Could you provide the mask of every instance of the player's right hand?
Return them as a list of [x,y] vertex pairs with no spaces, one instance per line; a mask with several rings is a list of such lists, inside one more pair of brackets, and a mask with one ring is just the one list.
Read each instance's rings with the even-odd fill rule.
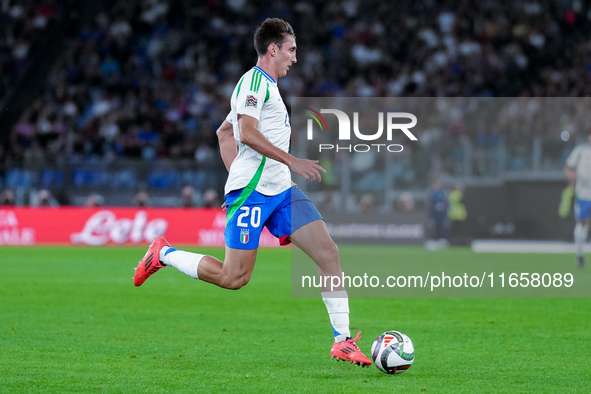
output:
[[318,164],[318,160],[299,159],[295,157],[292,157],[291,170],[300,175],[304,177],[307,182],[309,180],[314,181],[316,180],[321,181],[321,177],[320,173],[326,173],[326,170]]

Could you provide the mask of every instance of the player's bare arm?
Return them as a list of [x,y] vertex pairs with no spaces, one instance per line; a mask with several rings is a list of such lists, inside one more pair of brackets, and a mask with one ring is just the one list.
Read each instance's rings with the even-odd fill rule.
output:
[[221,156],[225,166],[229,172],[232,163],[237,155],[237,145],[234,139],[233,132],[233,125],[226,120],[225,119],[221,126],[217,129],[216,134],[218,138]]
[[567,165],[565,165],[564,170],[565,175],[567,176],[569,180],[569,184],[574,186],[576,182],[577,176],[576,170],[571,167]]
[[247,145],[259,153],[269,158],[285,164],[294,172],[302,176],[307,180],[320,181],[321,177],[320,173],[326,173],[326,170],[321,167],[316,160],[299,159],[276,147],[270,142],[266,138],[258,129],[258,120],[248,115],[239,115],[238,120],[240,131],[240,142]]

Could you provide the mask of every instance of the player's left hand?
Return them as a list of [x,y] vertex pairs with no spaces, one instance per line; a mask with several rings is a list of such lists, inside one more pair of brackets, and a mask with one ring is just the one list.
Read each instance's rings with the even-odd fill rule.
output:
[[292,157],[291,170],[304,177],[306,181],[314,181],[316,180],[321,181],[321,177],[320,173],[326,173],[326,170],[318,164],[318,160],[299,159],[295,157]]

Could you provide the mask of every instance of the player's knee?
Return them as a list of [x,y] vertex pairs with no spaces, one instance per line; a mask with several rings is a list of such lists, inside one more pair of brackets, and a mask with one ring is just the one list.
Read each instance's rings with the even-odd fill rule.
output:
[[249,278],[239,278],[241,279],[237,279],[231,282],[230,285],[229,289],[234,290],[238,290],[245,286],[249,282]]
[[338,246],[333,242],[331,242],[326,245],[324,249],[321,253],[321,259],[325,261],[338,261],[339,257],[339,253]]
[[245,286],[249,281],[250,280],[250,276],[242,276],[240,277],[228,277],[223,283],[222,287],[223,287],[230,290],[238,290]]
[[339,257],[339,250],[337,245],[333,241],[330,247],[330,252],[332,257],[336,259],[340,258]]

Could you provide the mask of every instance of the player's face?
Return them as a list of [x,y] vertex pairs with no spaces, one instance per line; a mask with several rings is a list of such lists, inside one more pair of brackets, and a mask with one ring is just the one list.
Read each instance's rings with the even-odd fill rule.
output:
[[278,52],[277,61],[277,66],[278,76],[281,77],[285,76],[289,70],[292,64],[297,62],[296,53],[297,48],[294,37],[290,35],[288,35],[282,44],[281,48]]

